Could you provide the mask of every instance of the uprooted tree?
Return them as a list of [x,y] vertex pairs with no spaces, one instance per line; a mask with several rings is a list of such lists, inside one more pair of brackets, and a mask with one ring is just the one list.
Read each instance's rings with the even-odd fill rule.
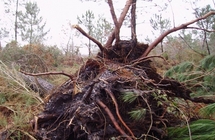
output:
[[[175,115],[182,112],[175,106],[173,102],[176,98],[185,102],[196,102],[211,103],[215,101],[202,98],[192,98],[190,95],[191,91],[185,88],[183,84],[172,79],[164,78],[155,72],[157,71],[150,66],[151,58],[160,56],[147,56],[151,51],[169,34],[178,30],[192,28],[189,25],[215,14],[214,10],[201,17],[168,30],[159,36],[155,41],[150,44],[144,44],[137,41],[135,22],[135,18],[136,0],[127,0],[124,8],[119,18],[116,17],[112,0],[107,1],[110,8],[110,12],[112,16],[115,28],[108,38],[107,43],[103,45],[85,32],[82,28],[77,25],[72,26],[93,42],[99,47],[100,51],[95,58],[89,60],[79,69],[75,75],[71,75],[63,73],[55,73],[29,74],[36,76],[48,74],[62,74],[69,77],[70,79],[51,92],[44,107],[44,111],[37,115],[32,122],[36,135],[38,139],[50,139],[54,140],[71,139],[88,139],[90,140],[99,139],[163,139],[167,136],[166,127],[173,126],[180,124],[182,120],[181,115]],[[124,19],[130,8],[131,10],[131,31],[132,33],[131,40],[121,40],[119,34]],[[188,122],[188,118],[185,120]]]

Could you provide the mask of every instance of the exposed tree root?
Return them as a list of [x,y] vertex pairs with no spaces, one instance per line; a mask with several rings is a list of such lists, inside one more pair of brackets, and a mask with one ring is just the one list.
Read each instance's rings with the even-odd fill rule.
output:
[[[129,62],[135,61],[142,53],[140,51],[145,51],[144,44],[136,43],[140,46],[133,46],[133,41],[122,41],[112,47],[105,55],[98,54],[98,57],[94,59],[89,59],[83,67],[68,81],[63,84],[52,93],[47,101],[43,112],[37,116],[37,120],[33,124],[35,128],[37,137],[39,139],[64,140],[71,139],[76,140],[89,139],[87,140],[102,139],[109,139],[113,138],[118,139],[146,139],[150,138],[157,139],[165,139],[167,134],[166,129],[169,126],[174,126],[179,124],[183,121],[178,108],[172,105],[179,99],[183,101],[185,100],[201,102],[213,102],[210,100],[190,98],[191,91],[187,89],[180,83],[172,79],[165,79],[155,72],[157,71],[149,65],[151,61],[148,57],[143,61],[136,61],[135,65],[133,65]],[[76,93],[73,88],[78,88]]]
[[105,88],[105,91],[109,94],[113,101],[115,105],[116,113],[120,121],[128,131],[134,139],[134,137],[135,137],[133,133],[130,128],[129,128],[123,120],[119,112],[119,110],[117,102],[113,94],[109,89]]

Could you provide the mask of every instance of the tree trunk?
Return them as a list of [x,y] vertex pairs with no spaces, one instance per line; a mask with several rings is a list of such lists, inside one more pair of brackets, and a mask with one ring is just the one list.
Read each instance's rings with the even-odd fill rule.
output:
[[131,37],[133,41],[137,42],[136,33],[136,0],[134,0],[132,1],[131,16]]
[[19,0],[16,1],[16,6],[15,19],[15,30],[14,28],[15,34],[15,40],[17,43],[17,37],[18,31],[17,33],[18,25],[18,20],[17,22],[18,16],[18,8]]
[[161,53],[165,52],[164,51],[163,46],[163,40],[159,43],[161,43]]
[[205,30],[204,33],[204,38],[203,42],[204,40],[203,45],[204,43],[205,42],[207,50],[208,55],[210,55],[210,50],[209,45],[207,39],[207,34]]

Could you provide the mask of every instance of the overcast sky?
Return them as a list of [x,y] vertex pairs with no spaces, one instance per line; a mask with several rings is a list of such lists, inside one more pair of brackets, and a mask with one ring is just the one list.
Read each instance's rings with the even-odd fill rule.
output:
[[[32,1],[36,1],[40,9],[40,13],[44,20],[47,24],[46,28],[50,29],[49,38],[46,43],[52,45],[63,46],[67,43],[70,31],[69,23],[73,24],[77,24],[77,16],[81,16],[83,14],[88,10],[92,10],[95,15],[101,14],[108,19],[111,23],[112,21],[109,10],[108,4],[104,0],[100,0],[100,2],[82,2],[79,0],[30,0]],[[193,13],[193,9],[200,6],[204,7],[208,4],[212,4],[212,0],[198,0],[197,6],[191,2],[195,0],[153,0],[153,2],[146,2],[142,0],[137,0],[137,35],[139,41],[145,41],[145,39],[148,35],[153,40],[158,34],[153,35],[151,26],[150,28],[149,20],[153,14],[157,14],[162,13],[163,17],[173,21],[174,16],[174,21],[176,26],[188,21],[194,19]],[[113,0],[116,12],[119,18],[122,8],[124,7],[126,0],[119,0],[116,2]],[[129,37],[130,35],[130,28],[124,29],[120,31],[122,36]],[[164,7],[164,3],[168,3],[168,7],[165,11],[161,11],[161,7]],[[0,14],[2,17],[3,9],[3,3],[0,3]],[[84,40],[79,40],[75,39],[74,43],[79,45]],[[171,23],[173,27],[173,22],[171,22]],[[215,7],[212,5],[213,9]]]

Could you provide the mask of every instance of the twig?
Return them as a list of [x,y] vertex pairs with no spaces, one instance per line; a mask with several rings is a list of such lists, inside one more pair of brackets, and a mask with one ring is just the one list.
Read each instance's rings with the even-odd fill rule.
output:
[[177,107],[177,106],[173,104],[173,105],[182,115],[183,117],[184,115],[184,118],[187,124],[189,136],[190,140],[192,140],[192,136],[190,127],[189,122],[187,118],[181,109]]
[[142,136],[146,137],[147,136],[153,138],[155,140],[161,140],[159,139],[154,136],[150,135],[142,134],[140,138],[139,138],[137,139],[141,139],[141,137],[144,137]]
[[16,115],[16,111],[9,107],[5,105],[0,105],[0,107],[3,107],[13,112],[14,114],[15,115]]
[[[11,79],[12,80],[20,86],[24,88],[28,93],[29,91],[26,87],[24,83],[22,83],[22,81],[18,79],[17,74],[17,72],[14,67],[12,72],[8,67],[9,66],[6,66],[0,59],[0,65],[1,63],[0,68],[0,72],[1,72],[7,76],[4,78],[9,79]],[[1,66],[2,64],[3,66],[4,67]]]
[[152,111],[150,106],[147,101],[143,96],[141,96],[142,98],[145,102],[146,103],[149,110],[150,116],[150,120],[151,120],[149,128],[146,134],[145,139],[146,140],[147,137],[152,127],[153,123]]
[[115,105],[116,113],[118,117],[121,122],[131,135],[134,139],[135,137],[132,131],[131,130],[126,124],[123,120],[119,112],[118,104],[117,103],[116,99],[113,94],[109,89],[105,88],[105,91],[108,93]]
[[34,116],[34,126],[35,124],[34,128],[34,132],[37,132],[38,130],[38,117],[36,116]]
[[142,55],[141,57],[146,57],[151,51],[155,47],[168,35],[173,32],[177,31],[181,29],[185,29],[189,27],[186,27],[194,23],[207,18],[208,17],[215,14],[215,11],[211,11],[209,12],[203,16],[195,19],[189,22],[182,24],[181,25],[168,30],[162,34],[156,39],[155,38],[154,43],[153,41]]
[[85,36],[96,44],[97,44],[101,52],[105,51],[106,50],[102,45],[101,43],[91,36],[84,31],[80,26],[76,25],[72,25],[70,26],[76,29],[80,32]]
[[164,57],[160,56],[156,56],[155,54],[155,56],[141,57],[138,59],[134,60],[130,62],[133,66],[137,64],[147,60],[148,59],[156,57],[159,58],[164,59],[162,60],[166,61]]
[[184,37],[182,37],[179,33],[179,36],[185,43],[191,50],[198,54],[202,56],[203,56],[205,55],[201,53],[192,48],[188,42],[186,41]]
[[73,75],[67,74],[63,72],[51,72],[39,73],[33,74],[35,73],[27,73],[23,71],[20,70],[20,72],[26,75],[34,76],[38,76],[49,75],[63,75],[69,77],[73,82],[74,78]]
[[66,128],[68,128],[72,123],[75,117],[75,116],[77,113],[81,108],[80,105],[75,111],[73,114],[72,118],[70,119],[69,123]]
[[96,103],[105,110],[108,115],[110,118],[115,127],[119,132],[121,135],[122,133],[122,135],[127,137],[127,139],[132,140],[120,127],[117,122],[110,110],[100,99],[96,99]]
[[186,29],[193,29],[200,30],[211,33],[211,32],[215,32],[215,30],[210,30],[196,27],[186,27]]
[[184,83],[190,83],[191,81],[198,80],[200,78],[202,78],[206,76],[215,71],[215,68],[214,68],[210,70],[204,74],[199,76],[192,79],[189,79],[183,82]]
[[29,132],[23,130],[18,128],[19,129],[14,130],[17,131],[19,131],[23,133],[23,134],[27,136],[32,140],[36,140],[38,139],[34,138],[35,137],[30,134],[29,133]]

